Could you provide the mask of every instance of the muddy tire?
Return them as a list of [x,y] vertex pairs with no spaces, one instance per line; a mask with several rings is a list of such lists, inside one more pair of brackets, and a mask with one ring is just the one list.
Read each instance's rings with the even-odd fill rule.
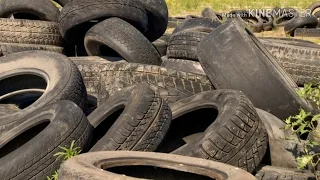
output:
[[112,56],[112,51],[115,51],[128,62],[137,63],[157,65],[161,65],[161,58],[159,54],[155,48],[149,40],[144,37],[140,32],[128,23],[123,20],[119,18],[109,18],[99,23],[94,26],[86,33],[84,43],[87,53],[92,56],[103,55],[108,56]]
[[166,56],[162,58],[162,66],[166,68],[173,69],[178,71],[189,72],[194,74],[198,74],[206,76],[205,72],[204,72],[200,63],[199,62],[182,59],[168,59]]
[[0,86],[5,88],[1,88],[0,93],[0,104],[14,104],[21,109],[19,112],[12,114],[8,114],[5,116],[0,118],[0,129],[4,131],[19,125],[26,115],[37,110],[45,105],[56,102],[60,100],[69,100],[74,102],[83,109],[85,109],[87,104],[87,96],[82,77],[76,66],[67,57],[57,53],[42,51],[26,51],[28,52],[23,52],[11,54],[5,57],[0,57]]
[[89,21],[99,19],[100,21],[111,17],[117,17],[122,19],[128,22],[143,33],[147,31],[148,25],[148,17],[143,4],[138,0],[130,0],[132,1],[120,0],[116,1],[110,0],[98,0],[94,1],[88,0],[78,0],[76,1],[72,1],[65,6],[62,10],[59,19],[59,24],[60,32],[63,37],[67,42],[72,43],[79,43],[83,42],[84,37],[86,33],[90,28],[96,24],[96,22],[91,22]]
[[[60,12],[58,8],[49,0],[30,0],[26,1],[22,0],[2,0],[0,3],[0,17],[3,18],[9,18],[13,13],[14,15],[16,19],[23,19],[29,15],[36,16],[38,20],[49,21],[57,22]],[[21,15],[18,17],[15,16]]]
[[63,159],[54,157],[54,154],[61,151],[60,146],[69,148],[73,140],[75,142],[74,147],[78,147],[85,152],[91,136],[92,127],[80,108],[72,102],[68,101],[60,101],[60,102],[48,105],[45,106],[27,115],[22,118],[19,125],[9,131],[2,133],[1,131],[0,146],[0,160],[1,164],[0,171],[0,179],[43,179],[54,174],[54,171],[59,169],[59,167]]
[[259,180],[278,180],[289,179],[293,180],[297,179],[302,180],[316,180],[315,176],[314,175],[311,171],[294,169],[289,169],[280,167],[270,166],[265,166],[260,170],[259,170],[257,174],[254,176]]
[[106,65],[101,73],[100,86],[98,93],[98,102],[108,99],[109,96],[114,94],[118,91],[124,88],[138,83],[147,82],[154,91],[159,92],[161,97],[169,104],[183,98],[205,91],[209,91],[214,89],[206,76],[164,68],[165,67],[147,65],[131,63],[111,63]]
[[[240,92],[232,90],[214,90],[216,91],[203,92],[181,100],[174,103],[170,106],[173,116],[173,124],[177,118],[190,112],[204,108],[212,108],[217,110],[217,116],[213,115],[216,114],[210,111],[211,117],[206,117],[212,119],[212,122],[201,135],[197,138],[176,149],[171,153],[222,162],[228,164],[239,167],[252,173],[259,165],[266,152],[268,141],[266,131],[250,100],[245,95]],[[167,142],[175,142],[174,139],[165,139],[161,148],[165,148]],[[179,129],[170,129],[167,138],[170,138],[170,131],[184,131],[182,124]],[[194,119],[195,123],[200,120]]]
[[[91,152],[96,151],[112,151],[121,150],[144,151],[154,151],[162,141],[168,130],[171,122],[171,111],[166,102],[144,82],[124,89],[112,96],[106,101],[101,103],[101,105],[88,116],[89,121],[95,128],[105,121],[111,119],[106,119],[118,110],[123,109],[123,112],[117,117],[110,127],[104,127],[108,132],[90,149]],[[107,123],[111,125],[111,122]]]
[[[71,158],[62,165],[59,174],[59,180],[70,180],[85,179],[89,178],[93,180],[97,180],[104,179],[108,180],[121,179],[138,179],[142,178],[151,179],[157,179],[161,178],[170,179],[183,179],[187,180],[198,179],[214,179],[223,178],[233,180],[240,180],[244,179],[249,180],[255,179],[252,175],[240,169],[222,163],[200,159],[175,155],[149,152],[123,152],[119,151],[117,152],[97,152],[84,154]],[[107,171],[100,171],[103,166]],[[127,169],[127,165],[131,167],[131,169]],[[103,162],[97,166],[98,162]],[[120,163],[123,167],[118,167]]]
[[[298,113],[301,107],[313,113],[312,107],[295,93],[295,88],[298,88],[294,81],[289,76],[281,67],[270,53],[252,33],[236,18],[225,23],[219,27],[202,41],[199,45],[198,50],[198,55],[201,65],[215,88],[220,89],[233,89],[241,91],[249,98],[256,107],[272,113],[282,120],[292,115]],[[232,48],[232,53],[229,52]]]
[[282,39],[278,40],[270,39],[259,39],[262,43],[269,51],[272,55],[287,73],[291,75],[292,78],[298,86],[302,86],[307,83],[312,82],[319,82],[320,78],[320,47],[318,44],[314,44],[307,41],[297,40],[288,40]]

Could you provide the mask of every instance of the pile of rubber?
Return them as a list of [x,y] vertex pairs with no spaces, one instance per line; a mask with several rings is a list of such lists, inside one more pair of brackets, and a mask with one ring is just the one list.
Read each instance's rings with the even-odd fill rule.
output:
[[[0,180],[45,179],[58,171],[58,180],[87,179],[93,180],[114,179],[227,179],[233,180],[254,179],[316,179],[309,169],[297,170],[296,158],[304,153],[300,142],[288,131],[283,129],[286,118],[299,112],[300,107],[310,112],[317,112],[309,104],[296,95],[295,90],[304,83],[320,80],[320,46],[307,41],[286,39],[266,38],[257,39],[241,19],[233,17],[222,24],[217,15],[209,11],[203,13],[203,17],[192,17],[180,23],[170,35],[164,34],[169,22],[167,5],[164,0],[80,0],[58,1],[63,7],[61,11],[48,0],[1,0],[0,5],[0,44],[2,57],[0,59]],[[66,161],[53,155],[61,151],[61,147],[69,148],[72,143],[81,150],[81,154]]]

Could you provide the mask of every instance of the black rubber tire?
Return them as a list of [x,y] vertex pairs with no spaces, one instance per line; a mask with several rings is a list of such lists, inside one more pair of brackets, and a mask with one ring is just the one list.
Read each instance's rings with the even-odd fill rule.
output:
[[[69,147],[73,140],[75,142],[74,147],[79,147],[84,152],[86,151],[87,147],[86,147],[90,140],[92,128],[82,111],[77,105],[69,101],[62,101],[45,106],[24,117],[18,126],[11,130],[1,135],[0,142],[0,164],[0,178],[4,180],[15,179],[46,179],[47,176],[51,176],[59,167],[63,160],[63,158],[58,158],[54,157],[54,154],[61,151],[60,147]],[[40,126],[44,129],[41,132],[29,131],[34,130],[35,126]],[[49,123],[46,127],[42,124],[49,122]],[[18,139],[13,139],[19,137]]]
[[221,25],[221,22],[213,20],[208,18],[198,17],[199,18],[195,18],[189,19],[185,21],[180,25],[176,27],[172,34],[175,34],[182,31],[189,31],[202,32],[209,33],[213,31],[216,28]]
[[296,9],[292,8],[281,8],[277,7],[273,9],[272,14],[271,14],[274,20],[279,17],[286,14],[297,14],[298,12]]
[[252,31],[258,33],[262,31],[263,29],[263,21],[260,16],[254,13],[252,13],[247,10],[232,10],[232,11],[228,13],[233,17],[240,17],[243,22],[244,22],[249,26]]
[[[216,91],[203,92],[181,100],[174,103],[170,106],[173,118],[172,123],[179,117],[190,112],[204,108],[213,108],[217,110],[217,117],[212,112],[212,124],[208,126],[200,137],[180,147],[172,152],[171,153],[217,161],[239,167],[250,172],[254,172],[259,165],[266,152],[268,141],[266,131],[250,100],[241,92],[232,90],[214,90]],[[183,131],[181,124],[180,129],[171,129],[168,131]],[[164,141],[162,146],[166,146],[166,138]],[[172,139],[167,139],[167,141],[172,141]],[[194,119],[196,124],[197,119]]]
[[314,11],[318,8],[320,8],[320,3],[318,0],[317,2],[313,2],[307,9],[311,11],[309,12],[312,14],[314,14]]
[[126,88],[120,91],[101,104],[97,109],[90,114],[88,118],[91,125],[96,128],[98,126],[104,121],[109,120],[107,118],[117,111],[123,109],[123,111],[117,118],[113,119],[114,121],[103,137],[96,142],[90,150],[90,152],[97,151],[114,151],[118,150],[139,151],[154,151],[162,141],[168,130],[171,122],[172,116],[170,109],[165,101],[145,83],[141,83]]
[[269,15],[266,15],[260,14],[260,18],[262,19],[263,25],[262,23],[263,31],[271,31],[273,28],[273,20],[272,16],[268,14]]
[[319,82],[320,78],[320,47],[318,44],[314,44],[306,41],[298,40],[287,40],[259,39],[262,43],[269,51],[286,72],[291,75],[292,78],[298,86],[304,86],[304,84],[311,82]]
[[231,19],[219,27],[209,35],[204,40],[199,43],[198,52],[199,61],[214,87],[218,89],[233,89],[242,91],[252,102],[256,107],[271,113],[283,120],[291,115],[298,113],[300,108],[302,108],[309,112],[313,112],[312,107],[303,99],[296,94],[295,89],[297,86],[289,76],[281,67],[267,49],[261,43],[245,26],[239,19]]
[[87,31],[98,22],[89,22],[95,20],[103,20],[112,17],[118,17],[128,22],[143,33],[147,31],[148,25],[148,18],[143,4],[138,0],[116,0],[118,1],[110,0],[78,0],[69,2],[62,10],[59,19],[59,26],[60,32],[63,38],[69,43],[79,43],[83,42],[84,37]]
[[265,166],[260,170],[259,170],[257,174],[254,176],[259,180],[316,180],[315,176],[314,175],[311,171],[305,170],[292,169],[279,167],[271,166]]
[[[126,179],[137,180],[142,178],[145,179],[175,179],[192,180],[219,179],[219,178],[231,180],[254,180],[255,178],[250,174],[238,168],[235,168],[229,165],[217,162],[195,158],[175,155],[149,152],[130,152],[117,151],[113,152],[97,152],[82,154],[68,160],[62,165],[58,175],[59,180],[73,180],[84,179],[99,180],[103,179],[105,180]],[[105,167],[106,171],[100,171]],[[118,167],[120,163],[122,167]]]
[[110,63],[104,67],[101,77],[100,82],[101,82],[100,87],[98,91],[98,102],[106,100],[109,96],[114,94],[118,91],[126,87],[139,83],[143,82],[147,82],[150,86],[155,92],[159,92],[161,97],[167,102],[170,103],[176,102],[176,101],[204,91],[209,91],[214,89],[210,82],[206,76],[194,74],[186,72],[178,71],[158,66],[153,66],[140,64],[130,63]]
[[149,41],[154,41],[161,37],[165,32],[167,28],[168,24],[168,10],[167,5],[165,0],[147,0],[149,1],[144,0],[140,0],[146,10],[148,17],[148,28],[146,32],[144,34]]
[[306,40],[293,38],[289,38],[271,37],[260,37],[258,38],[265,46],[267,42],[265,42],[263,41],[268,41],[272,43],[278,43],[290,45],[294,45],[307,47],[320,48],[320,45],[314,42]]
[[271,165],[274,166],[289,168],[297,168],[298,165],[296,161],[296,157],[301,157],[303,152],[303,144],[299,142],[298,137],[292,134],[292,131],[283,129],[286,124],[281,120],[273,115],[267,112],[260,109],[256,109],[257,112],[266,129],[267,133],[268,133],[269,151],[270,154],[266,154],[267,158],[271,161]]
[[166,55],[167,49],[167,43],[166,41],[161,39],[157,39],[156,41],[152,42],[153,45],[156,49],[161,57]]
[[81,75],[76,66],[72,63],[70,59],[60,54],[46,51],[29,51],[25,52],[15,53],[4,57],[0,57],[0,86],[5,88],[0,88],[0,103],[15,104],[19,107],[24,105],[25,101],[19,99],[20,95],[37,92],[38,94],[42,93],[38,100],[17,113],[11,114],[0,118],[0,128],[2,132],[20,124],[24,117],[28,114],[37,110],[45,105],[56,102],[60,100],[69,100],[75,102],[80,107],[85,110],[87,103],[87,96],[84,84]]
[[294,12],[288,12],[284,13],[278,17],[274,18],[273,25],[275,28],[282,27],[289,23],[295,18],[298,16],[298,13]]
[[72,0],[54,0],[63,7]]
[[295,38],[296,36],[307,37],[320,37],[320,28],[309,28],[311,29],[303,28],[297,28],[294,33]]
[[31,44],[44,45],[49,45],[60,46],[62,43],[62,39],[60,35],[48,34],[39,33],[25,32],[20,32],[4,31],[0,31],[0,42],[7,43]]
[[289,36],[294,36],[294,31],[298,28],[316,28],[318,25],[318,18],[313,15],[310,16],[310,15],[305,14],[305,16],[300,16],[293,19],[288,23],[284,26],[285,33],[291,35]]
[[221,22],[222,18],[221,20],[217,15],[212,9],[213,8],[206,7],[208,8],[204,8],[201,13],[201,16],[207,18],[208,18],[215,21]]
[[186,19],[186,17],[169,17],[168,20],[168,27],[166,28],[175,28],[179,25],[183,23]]
[[184,59],[198,61],[197,49],[200,42],[208,36],[208,33],[203,32],[187,31],[180,31],[180,32],[173,34],[170,39],[168,43],[167,54],[168,58],[179,59]]
[[178,71],[189,72],[194,74],[198,74],[206,76],[206,75],[202,68],[201,64],[199,62],[182,59],[169,59],[165,56],[163,57],[162,58],[162,66],[166,68],[173,69]]
[[[22,0],[3,0],[1,1],[0,2],[0,17],[3,18],[9,18],[13,13],[13,15],[19,13],[30,14],[35,16],[44,21],[50,21],[57,22],[60,12],[58,8],[49,0],[30,0],[26,1]],[[24,17],[22,14],[19,18]]]
[[[127,61],[129,62],[156,65],[161,65],[161,59],[160,55],[156,49],[149,40],[144,37],[140,32],[128,23],[121,19],[117,18],[109,18],[99,23],[94,26],[86,33],[84,43],[87,53],[92,56],[99,55],[103,55],[112,56],[112,51],[115,51]],[[105,49],[99,49],[105,46]]]
[[8,43],[1,43],[0,41],[0,56],[3,56],[14,53],[19,52],[34,50],[39,50],[50,51],[59,53],[63,54],[63,50],[64,51],[62,47],[54,46],[42,45],[30,44],[26,44]]

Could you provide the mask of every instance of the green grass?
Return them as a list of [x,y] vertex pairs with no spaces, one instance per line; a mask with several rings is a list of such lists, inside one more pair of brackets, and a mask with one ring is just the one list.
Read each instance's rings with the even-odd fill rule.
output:
[[218,12],[228,12],[234,9],[255,9],[262,8],[285,7],[291,7],[302,10],[307,8],[315,0],[166,0],[169,10],[169,14],[172,16],[176,15],[195,14],[199,14],[204,7],[210,7],[214,10]]

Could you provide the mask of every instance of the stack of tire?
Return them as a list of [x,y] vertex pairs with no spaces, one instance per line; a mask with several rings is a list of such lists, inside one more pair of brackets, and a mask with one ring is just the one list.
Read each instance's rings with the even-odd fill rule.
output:
[[[0,2],[0,56],[6,55],[11,53],[30,50],[41,50],[52,51],[60,53],[63,53],[63,48],[61,47],[63,42],[61,35],[60,35],[57,22],[59,14],[60,13],[58,9],[51,1],[47,0],[42,1],[36,0],[29,1],[13,0],[4,0]],[[9,19],[9,17],[13,17]]]
[[[152,0],[148,1],[136,0],[79,0],[75,1],[58,1],[64,6],[59,16],[58,28],[68,47],[82,47],[90,57],[67,57],[59,53],[35,50],[10,54],[0,58],[0,179],[45,179],[59,169],[58,179],[136,179],[140,178],[153,179],[256,179],[266,179],[271,178],[280,179],[284,177],[306,179],[312,178],[313,174],[308,170],[297,172],[295,158],[303,153],[299,141],[285,141],[292,134],[280,128],[284,126],[284,119],[297,113],[301,107],[310,112],[314,111],[311,106],[296,95],[294,89],[298,87],[291,77],[298,77],[303,83],[320,77],[307,75],[318,71],[312,67],[318,62],[315,55],[295,50],[302,48],[307,48],[318,54],[319,47],[312,43],[277,39],[257,39],[240,19],[231,19],[222,24],[214,13],[206,11],[201,18],[190,18],[176,28],[168,41],[167,56],[160,58],[160,46],[155,47],[157,40],[169,38],[164,35],[168,22],[168,11],[164,0]],[[79,147],[82,154],[66,161],[54,156],[63,147],[67,148],[74,143],[74,147]],[[311,65],[303,67],[303,72],[297,71],[302,63]],[[287,58],[288,51],[292,51],[291,56],[299,56],[295,58]],[[10,14],[16,15],[18,11]]]

